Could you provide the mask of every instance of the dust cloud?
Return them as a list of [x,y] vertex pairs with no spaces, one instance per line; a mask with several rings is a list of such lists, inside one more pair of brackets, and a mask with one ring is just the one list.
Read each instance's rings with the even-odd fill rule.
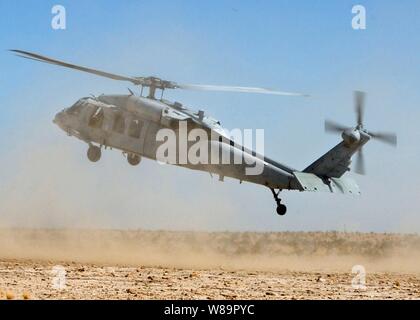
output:
[[363,265],[368,271],[383,272],[420,273],[420,237],[416,235],[405,235],[323,232],[275,232],[271,233],[235,232],[201,232],[121,230],[63,229],[1,229],[0,234],[0,258],[10,260],[36,260],[57,263],[61,262],[129,266],[211,269],[273,271],[287,270],[298,271],[350,271],[354,265]]

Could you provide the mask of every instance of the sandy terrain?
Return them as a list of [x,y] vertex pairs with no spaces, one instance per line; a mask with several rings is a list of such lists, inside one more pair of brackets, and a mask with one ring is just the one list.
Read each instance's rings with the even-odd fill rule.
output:
[[[153,231],[46,230],[0,230],[0,299],[12,298],[21,299],[205,299],[420,299],[420,235],[373,234],[328,232],[324,233],[208,233]],[[362,265],[366,272],[366,288],[355,288],[351,283],[360,284],[352,270],[355,265]]]

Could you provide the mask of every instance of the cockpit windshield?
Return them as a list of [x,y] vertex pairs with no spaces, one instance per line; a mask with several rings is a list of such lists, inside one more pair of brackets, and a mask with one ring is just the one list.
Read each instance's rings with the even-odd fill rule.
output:
[[69,108],[67,109],[68,113],[76,115],[76,114],[80,114],[79,113],[84,105],[85,105],[86,101],[87,98],[80,98],[75,104]]

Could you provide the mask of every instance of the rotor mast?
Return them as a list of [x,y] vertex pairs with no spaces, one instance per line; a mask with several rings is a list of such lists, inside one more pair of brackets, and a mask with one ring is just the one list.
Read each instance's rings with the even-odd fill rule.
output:
[[151,99],[155,99],[155,97],[156,87],[154,86],[150,86],[149,89],[149,93],[148,98]]
[[135,78],[138,82],[134,84],[140,85],[142,88],[141,92],[143,92],[143,87],[147,87],[149,92],[147,98],[156,100],[156,90],[159,89],[162,91],[161,98],[162,100],[164,90],[167,89],[173,89],[177,88],[177,85],[173,82],[160,79],[161,78],[153,77],[142,78],[138,77],[140,78]]

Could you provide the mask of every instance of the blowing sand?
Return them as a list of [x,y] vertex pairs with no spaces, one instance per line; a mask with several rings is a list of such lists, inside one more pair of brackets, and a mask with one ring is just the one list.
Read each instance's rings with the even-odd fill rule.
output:
[[[0,298],[63,299],[287,299],[420,299],[420,235],[346,233],[332,232],[235,233],[223,232],[215,233],[193,232],[95,230],[82,230],[0,229]],[[352,267],[362,265],[366,273],[366,288],[356,288],[351,284],[359,284],[357,273],[352,273]],[[65,284],[57,288],[57,265],[64,267],[59,275],[65,274]],[[355,267],[360,273],[362,267]]]

